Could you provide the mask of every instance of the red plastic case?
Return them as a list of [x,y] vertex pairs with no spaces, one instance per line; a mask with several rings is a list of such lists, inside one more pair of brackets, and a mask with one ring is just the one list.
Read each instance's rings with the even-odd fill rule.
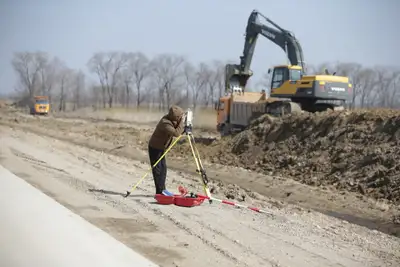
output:
[[159,204],[166,205],[170,205],[175,203],[174,198],[176,197],[172,196],[166,196],[162,194],[156,194],[154,198],[155,198],[155,199]]
[[188,207],[192,207],[201,205],[204,202],[205,198],[200,197],[194,198],[181,196],[177,196],[173,199],[175,200],[175,205],[179,206]]

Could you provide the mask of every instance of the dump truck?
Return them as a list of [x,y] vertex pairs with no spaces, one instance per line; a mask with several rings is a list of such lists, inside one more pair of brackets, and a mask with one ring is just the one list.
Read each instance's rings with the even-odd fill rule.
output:
[[[263,114],[269,114],[275,116],[280,116],[294,112],[317,112],[329,110],[343,110],[347,101],[351,100],[352,94],[352,86],[348,77],[331,74],[327,71],[322,75],[308,74],[301,45],[293,33],[284,29],[254,9],[249,17],[246,29],[244,49],[239,64],[226,64],[225,69],[225,96],[221,97],[216,107],[217,111],[217,130],[223,135],[247,127],[251,119]],[[259,34],[284,49],[289,64],[276,66],[268,70],[270,82],[270,95],[266,96],[265,91],[258,93],[246,92],[246,83],[253,74],[250,67]],[[259,21],[260,15],[275,28],[268,26]]]
[[33,100],[30,107],[30,114],[33,115],[47,115],[49,114],[50,108],[49,97],[47,96],[34,96]]

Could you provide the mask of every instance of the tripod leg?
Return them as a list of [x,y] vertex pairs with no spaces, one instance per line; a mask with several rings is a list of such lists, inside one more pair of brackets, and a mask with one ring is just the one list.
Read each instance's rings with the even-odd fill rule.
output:
[[[209,197],[209,201],[210,205],[212,203],[211,194],[209,189],[207,185],[208,181],[207,177],[206,176],[205,171],[202,165],[197,148],[193,145],[194,141],[194,137],[190,134],[189,136],[188,134],[188,141],[194,158],[197,169],[197,172],[200,174],[203,184],[204,191],[207,197]],[[196,153],[197,151],[197,155]]]
[[191,135],[187,135],[190,148],[191,148],[191,150],[196,166],[197,169],[196,170],[198,173],[200,170],[200,165],[194,149],[191,138]]
[[[199,166],[200,166],[201,170],[205,171],[204,170],[204,169],[200,156],[200,154],[195,144],[195,141],[193,135],[192,137],[192,145],[196,154]],[[208,179],[206,181],[208,184]]]

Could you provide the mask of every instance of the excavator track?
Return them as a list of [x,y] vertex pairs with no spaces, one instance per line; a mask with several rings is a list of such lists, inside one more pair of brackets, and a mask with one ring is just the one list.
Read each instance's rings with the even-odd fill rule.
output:
[[301,106],[297,103],[290,101],[275,101],[273,102],[268,104],[266,108],[266,113],[275,116],[282,116],[288,114],[294,113],[298,113],[302,112]]
[[299,103],[294,102],[289,100],[285,101],[275,101],[271,103],[268,103],[265,109],[265,113],[275,116],[283,116],[289,114],[307,112],[315,113],[316,112],[323,112],[329,110],[335,111],[344,110],[344,106],[325,103],[317,103],[313,105],[304,107]]

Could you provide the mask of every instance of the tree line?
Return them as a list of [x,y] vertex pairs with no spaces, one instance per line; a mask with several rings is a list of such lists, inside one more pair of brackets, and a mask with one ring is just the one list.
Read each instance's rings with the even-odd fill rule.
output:
[[[127,107],[139,107],[145,105],[151,105],[160,109],[164,109],[174,103],[183,106],[211,106],[224,92],[224,68],[227,61],[202,62],[195,64],[182,56],[174,54],[161,54],[151,58],[140,52],[131,52],[114,51],[110,52],[95,52],[84,67],[97,78],[91,81],[82,69],[70,69],[64,61],[45,52],[18,52],[14,54],[12,65],[18,77],[16,91],[30,99],[35,95],[48,95],[54,109],[65,111],[68,104],[73,110],[87,106],[100,107],[104,108],[116,105]],[[356,63],[324,63],[317,66],[307,66],[308,73],[322,74],[322,70],[326,68],[340,75],[349,76],[353,85],[353,96],[349,107],[377,107],[400,108],[400,70],[393,67],[366,67]],[[261,79],[254,84],[257,90],[265,89],[269,92],[269,81],[267,73]]]

